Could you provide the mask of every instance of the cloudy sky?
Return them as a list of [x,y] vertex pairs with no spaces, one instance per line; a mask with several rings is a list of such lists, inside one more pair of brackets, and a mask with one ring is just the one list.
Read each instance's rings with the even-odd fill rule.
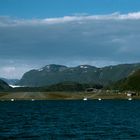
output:
[[138,0],[106,0],[102,1],[96,0],[69,0],[27,0],[29,1],[21,0],[0,0],[0,77],[11,78],[20,78],[23,73],[33,68],[39,68],[45,65],[55,63],[70,66],[74,66],[82,64],[88,64],[100,67],[108,65],[113,65],[121,63],[127,63],[140,62],[140,7],[139,9],[140,1]]

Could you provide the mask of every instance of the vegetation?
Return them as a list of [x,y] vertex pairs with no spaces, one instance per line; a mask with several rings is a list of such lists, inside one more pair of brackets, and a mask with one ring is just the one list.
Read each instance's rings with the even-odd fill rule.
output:
[[71,92],[75,92],[84,91],[88,88],[102,89],[103,87],[102,85],[96,84],[82,84],[75,82],[64,82],[60,83],[48,86],[38,87],[20,87],[7,89],[7,91],[12,92],[50,92],[59,91],[64,92],[62,91],[66,92],[64,91],[68,92],[66,91]]
[[94,85],[90,84],[82,84],[74,82],[63,82],[61,83],[60,83],[53,85],[47,87],[46,90],[47,91],[84,91],[88,88],[93,88],[100,89],[104,87],[102,85],[98,85],[92,84]]
[[140,69],[138,70],[131,75],[126,78],[119,81],[110,87],[114,89],[125,90],[140,91]]

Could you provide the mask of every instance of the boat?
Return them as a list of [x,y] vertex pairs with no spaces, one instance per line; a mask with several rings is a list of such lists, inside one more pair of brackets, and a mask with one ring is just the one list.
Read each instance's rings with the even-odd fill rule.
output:
[[14,101],[14,99],[11,99],[11,101]]
[[82,99],[85,101],[88,99],[86,98]]

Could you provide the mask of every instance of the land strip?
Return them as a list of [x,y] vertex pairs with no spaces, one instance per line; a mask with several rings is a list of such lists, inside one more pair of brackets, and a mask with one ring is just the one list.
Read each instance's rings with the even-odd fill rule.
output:
[[125,94],[118,94],[114,93],[113,95],[113,93],[109,94],[101,93],[93,93],[77,92],[17,92],[13,93],[0,93],[0,100],[12,100],[10,99],[19,100],[33,100],[31,99],[38,100],[81,100],[85,98],[89,99],[87,100],[100,99],[127,99],[131,98],[136,99],[140,99],[140,96],[137,96],[129,97]]

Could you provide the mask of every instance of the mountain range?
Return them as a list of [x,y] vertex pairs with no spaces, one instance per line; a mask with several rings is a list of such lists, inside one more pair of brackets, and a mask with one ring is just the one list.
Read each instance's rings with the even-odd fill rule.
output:
[[140,63],[137,63],[133,64],[123,64],[112,66],[108,66],[100,68],[88,65],[82,65],[74,67],[69,67],[61,65],[52,64],[50,65],[46,65],[46,66],[39,69],[34,69],[29,71],[24,74],[17,84],[21,85],[22,86],[34,87],[47,86],[55,84],[62,82],[68,82],[66,81],[73,82],[84,83],[88,83],[104,85],[108,85],[112,83],[116,82],[127,77],[131,75],[140,68]]

